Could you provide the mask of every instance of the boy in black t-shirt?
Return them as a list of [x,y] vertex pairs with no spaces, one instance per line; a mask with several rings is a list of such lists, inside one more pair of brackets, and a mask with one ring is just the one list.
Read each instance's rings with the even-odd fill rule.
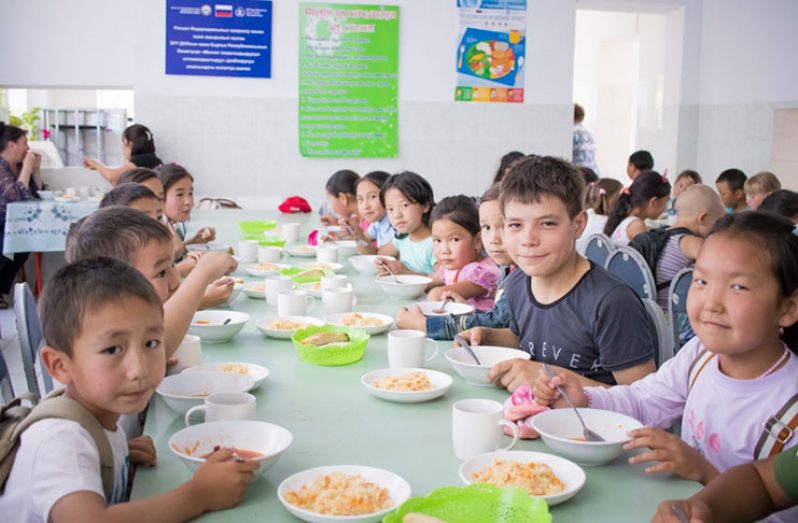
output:
[[653,324],[638,296],[619,279],[579,255],[575,249],[575,242],[585,228],[587,217],[582,208],[584,183],[579,172],[569,163],[553,157],[526,158],[514,166],[502,183],[500,198],[504,215],[504,241],[508,253],[519,268],[507,281],[505,291],[510,309],[510,329],[474,328],[462,334],[474,344],[517,347],[532,354],[532,362],[518,359],[497,363],[488,375],[494,382],[513,391],[523,383],[534,384],[542,361],[569,370],[580,376],[583,384],[597,385],[630,384],[655,370],[654,353],[657,347],[656,334]]

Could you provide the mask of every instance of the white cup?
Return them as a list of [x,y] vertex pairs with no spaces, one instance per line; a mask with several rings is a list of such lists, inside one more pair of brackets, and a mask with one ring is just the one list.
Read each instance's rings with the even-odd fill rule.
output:
[[299,240],[299,223],[290,222],[282,224],[282,229],[283,237],[288,244],[295,243]]
[[346,288],[348,285],[348,277],[345,275],[332,274],[334,275],[322,276],[320,282],[321,290],[324,290],[334,288]]
[[257,258],[259,243],[255,240],[242,240],[238,242],[238,254],[241,263],[252,263],[256,262]]
[[278,296],[280,292],[291,290],[293,287],[293,281],[290,277],[279,275],[268,276],[265,280],[266,288],[266,297],[268,305],[277,306],[278,304]]
[[184,419],[186,426],[191,426],[190,419],[193,413],[198,412],[203,412],[205,422],[239,420],[251,420],[256,418],[256,398],[252,394],[241,392],[235,392],[233,393],[218,393],[212,394],[206,397],[203,405],[194,406],[186,412]]
[[354,305],[354,290],[350,284],[345,287],[335,287],[322,290],[322,302],[325,315],[337,314],[342,313],[352,312]]
[[309,295],[306,291],[298,290],[279,291],[277,301],[278,317],[293,316],[304,316],[313,304],[313,297]]
[[82,186],[78,188],[78,195],[82,198],[88,198],[92,196],[92,191],[91,187],[87,186]]
[[316,251],[317,257],[317,262],[322,263],[336,263],[338,258],[338,247],[333,244],[328,244],[319,244]]
[[257,259],[258,263],[276,263],[280,261],[282,250],[280,247],[270,246],[259,246],[257,250]]
[[186,368],[202,364],[201,343],[200,336],[190,335],[185,336],[180,345],[173,355],[177,362],[175,365],[167,368],[167,375],[177,374]]
[[[438,346],[436,342],[430,338],[427,338],[424,332],[416,330],[396,330],[388,333],[388,355],[389,367],[394,368],[419,368],[423,367],[424,363],[431,361],[438,353]],[[428,342],[432,343],[434,347],[432,354],[425,357],[426,349]]]
[[65,194],[68,196],[72,197],[76,197],[78,194],[78,188],[76,187],[67,187],[65,190]]
[[[503,418],[503,405],[496,401],[484,399],[467,399],[454,402],[452,409],[452,429],[454,450],[457,457],[462,460],[467,460],[477,455],[498,450],[509,450],[517,443],[519,435],[517,424]],[[513,441],[507,446],[502,448],[503,425],[508,427],[513,434]]]

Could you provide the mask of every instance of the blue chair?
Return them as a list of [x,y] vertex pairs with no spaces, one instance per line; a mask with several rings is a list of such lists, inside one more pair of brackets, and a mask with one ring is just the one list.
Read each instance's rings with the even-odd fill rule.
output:
[[0,351],[0,398],[2,398],[2,404],[8,404],[14,397],[14,392],[7,365]]
[[671,327],[673,335],[675,352],[678,352],[684,341],[681,336],[682,331],[689,326],[689,322],[684,323],[679,319],[686,318],[687,312],[687,296],[692,280],[693,269],[689,267],[681,270],[675,275],[670,284],[668,306],[668,317]]
[[650,269],[647,263],[640,253],[633,249],[628,247],[621,247],[610,254],[606,264],[606,269],[629,285],[642,299],[648,299],[656,302],[657,292],[655,281]]
[[605,267],[606,261],[609,256],[615,249],[614,245],[606,235],[602,234],[593,234],[588,239],[585,251],[585,255],[587,258],[598,266]]
[[658,345],[658,350],[655,354],[655,361],[658,368],[674,355],[674,340],[671,328],[666,320],[664,312],[657,302],[647,299],[642,299],[643,303],[648,314],[654,324],[656,330]]
[[[37,396],[42,397],[36,373],[35,364],[40,349],[44,344],[44,338],[34,296],[27,283],[20,283],[15,285],[14,294],[14,307],[16,318],[16,324],[23,364],[29,391]],[[40,360],[42,378],[45,394],[53,391],[53,380]]]

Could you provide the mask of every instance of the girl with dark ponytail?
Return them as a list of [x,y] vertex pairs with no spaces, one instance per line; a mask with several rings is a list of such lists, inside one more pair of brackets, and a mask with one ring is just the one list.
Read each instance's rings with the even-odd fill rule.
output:
[[625,246],[637,235],[646,231],[644,219],[657,219],[665,210],[671,190],[671,186],[666,177],[655,171],[646,171],[637,176],[629,188],[623,190],[613,206],[604,229],[604,234],[610,237],[617,246]]
[[153,134],[145,125],[135,124],[126,128],[123,133],[122,142],[123,153],[126,160],[124,164],[116,168],[108,167],[95,158],[85,157],[83,164],[85,168],[97,171],[112,184],[117,184],[121,176],[129,170],[136,168],[143,168],[154,169],[163,163],[156,155]]

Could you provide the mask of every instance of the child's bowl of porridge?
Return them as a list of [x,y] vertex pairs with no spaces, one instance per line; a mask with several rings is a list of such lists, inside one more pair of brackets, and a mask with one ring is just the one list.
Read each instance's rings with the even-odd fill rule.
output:
[[156,391],[172,410],[184,414],[192,407],[203,403],[206,396],[216,393],[237,392],[245,392],[253,388],[255,380],[251,377],[237,373],[207,372],[191,372],[172,375],[164,378]]
[[248,314],[236,311],[220,310],[203,310],[195,313],[189,328],[189,333],[200,337],[203,342],[219,343],[228,341],[238,334],[250,318]]

